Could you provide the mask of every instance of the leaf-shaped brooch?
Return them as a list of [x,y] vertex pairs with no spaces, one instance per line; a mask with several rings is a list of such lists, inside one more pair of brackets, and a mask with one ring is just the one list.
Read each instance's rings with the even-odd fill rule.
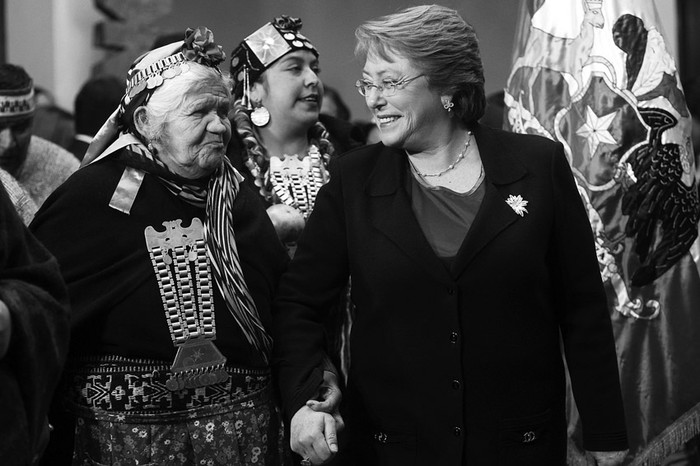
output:
[[508,195],[510,196],[506,199],[506,203],[514,210],[516,214],[521,215],[519,216],[524,217],[524,214],[528,212],[526,208],[528,201],[523,199],[521,195]]

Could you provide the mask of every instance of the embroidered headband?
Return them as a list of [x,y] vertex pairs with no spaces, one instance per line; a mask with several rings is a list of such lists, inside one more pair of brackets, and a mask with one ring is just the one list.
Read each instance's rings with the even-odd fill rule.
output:
[[135,60],[127,74],[126,92],[120,105],[120,117],[127,113],[127,109],[134,100],[138,100],[137,107],[145,104],[153,91],[167,80],[175,77],[189,70],[188,62],[193,61],[218,70],[218,64],[225,60],[225,54],[222,47],[214,42],[213,32],[202,26],[195,29],[188,28],[185,33],[184,41],[172,43],[153,50],[142,55]]
[[244,97],[244,104],[248,105],[247,99],[250,83],[254,83],[273,63],[286,54],[296,50],[304,50],[312,52],[317,58],[319,53],[306,37],[300,33],[302,26],[301,19],[283,15],[274,19],[257,30],[246,38],[237,48],[233,50],[230,68],[230,73],[234,83],[234,95]]
[[20,89],[4,90],[0,90],[0,121],[5,122],[10,122],[26,118],[33,115],[36,108],[34,96],[34,88],[32,83],[28,86]]

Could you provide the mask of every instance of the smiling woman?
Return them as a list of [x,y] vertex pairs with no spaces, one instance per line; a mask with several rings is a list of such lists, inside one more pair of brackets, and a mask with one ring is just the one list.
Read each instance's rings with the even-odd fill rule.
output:
[[273,308],[274,363],[286,413],[291,415],[292,446],[315,466],[327,459],[321,454],[324,426],[306,401],[324,382],[317,366],[323,354],[323,323],[328,308],[352,273],[352,299],[356,306],[351,334],[351,364],[341,412],[346,424],[344,450],[348,464],[399,466],[431,464],[558,466],[566,464],[566,368],[583,421],[584,443],[600,466],[621,464],[627,442],[613,334],[589,223],[562,146],[544,138],[494,130],[477,123],[485,108],[483,67],[475,30],[455,10],[437,5],[423,5],[365,22],[357,30],[357,56],[364,64],[358,88],[379,126],[382,143],[353,150],[333,161],[330,180],[321,190],[294,257],[282,279]]
[[217,67],[225,55],[206,28],[188,29],[183,40],[160,47],[138,58],[128,71],[126,92],[117,110],[97,134],[83,161],[84,166],[54,193],[31,225],[35,234],[56,256],[69,288],[73,320],[71,349],[63,384],[51,421],[55,428],[48,454],[53,464],[99,464],[173,464],[178,457],[183,464],[286,464],[280,421],[270,382],[271,339],[268,331],[272,293],[288,258],[260,201],[224,155],[231,136],[229,84]]

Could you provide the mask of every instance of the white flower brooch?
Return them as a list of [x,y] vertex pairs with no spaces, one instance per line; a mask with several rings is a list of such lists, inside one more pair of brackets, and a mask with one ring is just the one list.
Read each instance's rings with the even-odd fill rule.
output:
[[525,213],[529,213],[526,208],[528,201],[523,199],[521,195],[514,196],[510,194],[506,201],[506,202],[515,212],[523,218]]

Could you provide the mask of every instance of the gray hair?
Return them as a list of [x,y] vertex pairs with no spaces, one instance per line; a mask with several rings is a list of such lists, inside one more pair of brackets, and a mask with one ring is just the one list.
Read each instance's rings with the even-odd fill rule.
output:
[[230,98],[230,91],[232,84],[230,77],[221,75],[215,68],[188,61],[189,70],[176,77],[165,80],[161,86],[154,92],[145,106],[152,131],[147,135],[142,135],[148,142],[160,139],[164,128],[174,110],[182,106],[186,97],[195,94],[209,92],[213,87],[220,86]]
[[485,111],[485,97],[483,67],[480,55],[477,36],[472,26],[462,19],[457,11],[440,5],[423,5],[403,9],[398,12],[365,22],[355,30],[356,41],[355,54],[360,61],[365,61],[368,55],[375,55],[387,60],[394,54],[408,59],[427,77],[429,85],[440,93],[453,96],[455,114],[462,119],[467,126],[475,124]]

